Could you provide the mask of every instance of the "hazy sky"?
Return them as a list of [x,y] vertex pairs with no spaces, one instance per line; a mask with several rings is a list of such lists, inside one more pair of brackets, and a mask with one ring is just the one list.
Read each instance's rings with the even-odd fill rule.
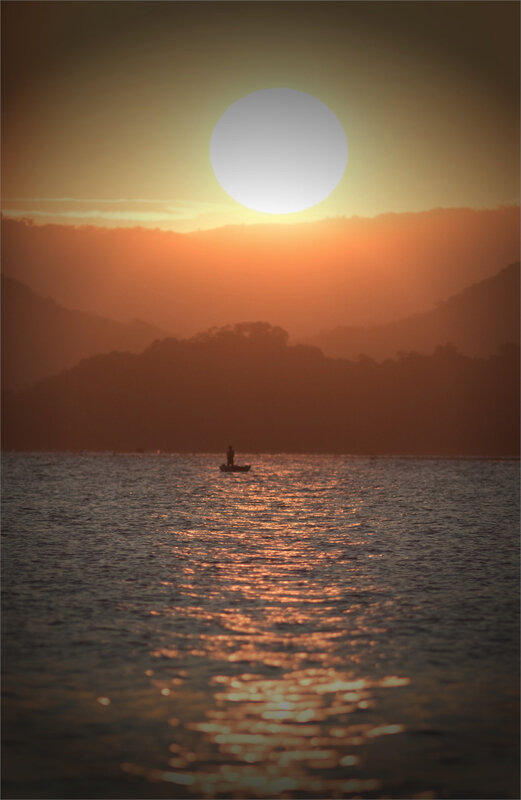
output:
[[[9,0],[2,2],[3,213],[79,224],[146,225],[182,230],[245,222],[298,221],[338,215],[370,216],[389,211],[414,211],[438,207],[490,208],[519,202],[519,37],[519,3],[513,2],[242,2],[20,2]],[[330,197],[312,209],[280,217],[249,211],[228,197],[215,178],[208,155],[213,128],[228,105],[251,92],[272,87],[292,88],[312,95],[333,109],[346,131],[350,158],[343,178]]]

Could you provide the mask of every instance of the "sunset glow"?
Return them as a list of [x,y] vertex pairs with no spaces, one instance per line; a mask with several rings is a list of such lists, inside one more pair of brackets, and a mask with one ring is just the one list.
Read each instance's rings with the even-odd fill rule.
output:
[[[488,209],[519,203],[518,41],[515,3],[379,3],[323,2],[153,3],[9,3],[3,4],[2,203],[4,215],[44,222],[112,227],[144,227],[185,232],[227,225],[289,221],[302,222],[341,216],[373,217],[383,213],[417,212],[439,207]],[[317,108],[328,108],[345,133],[349,148],[348,169],[329,195],[342,172],[342,157],[323,188],[302,201],[299,182],[281,180],[291,193],[279,207],[272,200],[283,197],[277,185],[266,202],[258,187],[222,185],[216,179],[209,156],[212,136],[225,112],[244,99],[258,97],[274,87],[311,99]],[[320,164],[332,154],[327,138],[319,143]],[[266,118],[254,134],[262,139]],[[332,151],[343,149],[341,137]],[[253,168],[265,171],[254,157]],[[309,124],[296,132],[312,131]]]
[[1,375],[2,385],[2,797],[67,800],[118,798],[209,800],[374,800],[378,798],[519,798],[519,472],[520,412],[519,3],[512,0],[203,0],[81,0],[0,0],[2,51]]

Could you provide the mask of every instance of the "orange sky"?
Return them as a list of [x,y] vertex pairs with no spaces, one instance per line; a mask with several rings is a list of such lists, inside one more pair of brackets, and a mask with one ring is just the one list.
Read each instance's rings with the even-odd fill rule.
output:
[[66,308],[92,311],[124,322],[138,317],[176,336],[194,334],[211,326],[260,319],[284,327],[294,336],[310,335],[337,325],[370,325],[399,319],[418,312],[431,310],[439,301],[494,274],[519,258],[519,206],[492,211],[444,210],[362,219],[339,220],[282,226],[259,225],[228,227],[188,234],[137,229],[130,230],[50,225],[38,226],[5,219],[2,228],[2,271],[26,284],[43,297],[51,297]]
[[[438,207],[492,208],[519,202],[518,153],[519,119],[518,58],[519,4],[512,2],[269,2],[199,3],[171,2],[15,2],[2,3],[2,125],[3,213],[10,216],[77,224],[140,225],[183,231],[246,222],[294,222],[339,216],[371,216],[390,211],[417,211]],[[330,197],[311,209],[282,217],[249,211],[228,197],[213,175],[209,159],[209,141],[216,122],[230,104],[246,94],[269,87],[287,87],[307,92],[328,105],[342,122],[348,139],[349,159],[345,175]]]

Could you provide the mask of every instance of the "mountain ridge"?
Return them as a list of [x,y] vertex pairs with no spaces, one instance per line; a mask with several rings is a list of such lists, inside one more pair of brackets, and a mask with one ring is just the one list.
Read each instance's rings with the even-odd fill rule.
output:
[[[492,277],[466,288],[460,293],[441,302],[431,311],[373,328],[356,328],[342,327],[321,333],[303,340],[305,344],[319,347],[327,356],[351,359],[363,355],[378,359],[393,357],[400,351],[430,353],[438,346],[450,342],[464,354],[475,357],[493,355],[501,344],[509,342],[519,343],[519,262],[504,268]],[[17,389],[73,366],[81,359],[113,351],[139,352],[156,340],[170,337],[169,333],[139,320],[124,324],[92,313],[63,308],[51,298],[42,298],[19,281],[2,276],[2,387]]]
[[52,298],[40,296],[20,281],[2,275],[2,384],[4,388],[20,388],[75,365],[79,360],[96,354],[118,350],[137,352],[145,348],[155,339],[165,337],[168,333],[138,319],[125,323],[109,319],[91,312],[64,308]]
[[494,273],[498,264],[508,264],[519,259],[519,207],[505,207],[493,210],[452,209],[364,218],[345,218],[300,224],[244,226],[185,234],[136,228],[118,229],[48,225],[38,226],[3,218],[2,257],[4,272],[44,296],[49,295],[64,307],[88,310],[119,321],[139,317],[158,327],[186,336],[207,328],[248,319],[267,319],[288,329],[293,337],[311,336],[320,328],[344,325],[376,325],[428,310],[437,302]]
[[305,343],[319,346],[328,356],[352,358],[362,354],[378,359],[392,357],[401,350],[412,350],[422,353],[432,352],[437,346],[451,341],[462,353],[474,357],[492,355],[501,344],[509,342],[520,343],[520,263],[516,262],[507,266],[491,277],[467,287],[460,292],[437,304],[432,310],[388,323],[371,327],[359,327],[341,326],[305,339]]
[[433,355],[405,354],[382,363],[364,359],[357,362],[328,358],[316,347],[288,344],[287,332],[266,323],[245,323],[209,332],[188,340],[166,339],[155,342],[140,354],[114,353],[89,357],[70,369],[18,392],[3,392],[3,449],[26,450],[57,450],[207,452],[223,449],[231,440],[244,452],[329,452],[357,454],[512,457],[519,453],[519,348],[511,344],[489,359],[469,359],[450,346],[438,347]]

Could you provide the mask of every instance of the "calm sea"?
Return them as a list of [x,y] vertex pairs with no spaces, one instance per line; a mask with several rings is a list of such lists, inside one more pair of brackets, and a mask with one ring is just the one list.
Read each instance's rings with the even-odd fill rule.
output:
[[249,474],[220,474],[218,455],[6,455],[3,459],[3,676],[4,798],[168,798],[173,797],[518,798],[518,709],[519,466],[517,462],[293,456],[247,456],[239,460],[254,464]]

